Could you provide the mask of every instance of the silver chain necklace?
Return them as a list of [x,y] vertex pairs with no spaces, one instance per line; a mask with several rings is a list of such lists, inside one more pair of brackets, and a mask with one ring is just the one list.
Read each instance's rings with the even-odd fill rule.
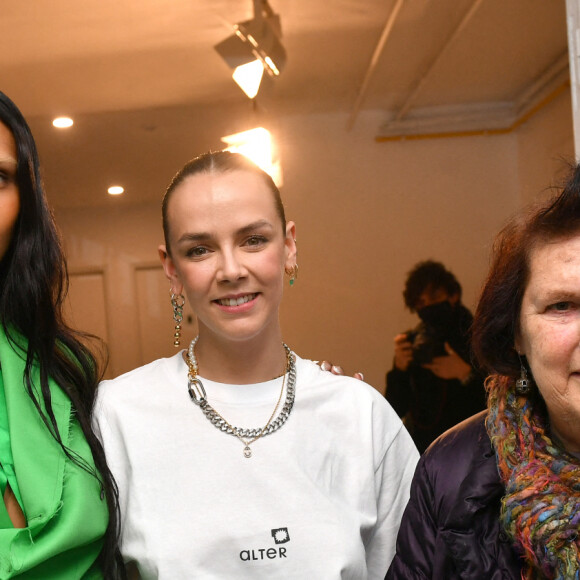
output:
[[[244,444],[244,457],[249,458],[253,455],[250,445],[259,439],[276,431],[282,427],[287,420],[293,407],[295,396],[296,370],[295,357],[287,345],[282,343],[286,352],[287,362],[282,383],[282,387],[279,398],[270,418],[264,427],[251,429],[232,426],[226,419],[209,404],[204,386],[198,376],[198,366],[194,350],[199,336],[190,342],[186,360],[188,367],[188,391],[191,399],[202,411],[206,417],[216,428],[225,433],[233,435]],[[286,377],[288,377],[285,403],[277,417],[273,420],[274,415],[279,407],[284,389]]]

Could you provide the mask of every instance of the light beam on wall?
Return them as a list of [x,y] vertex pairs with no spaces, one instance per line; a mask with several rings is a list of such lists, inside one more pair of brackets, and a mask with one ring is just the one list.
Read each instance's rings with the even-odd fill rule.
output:
[[222,137],[222,141],[227,145],[226,150],[243,154],[250,159],[271,176],[278,188],[281,187],[283,183],[281,165],[279,160],[274,160],[274,151],[271,135],[269,131],[261,127]]

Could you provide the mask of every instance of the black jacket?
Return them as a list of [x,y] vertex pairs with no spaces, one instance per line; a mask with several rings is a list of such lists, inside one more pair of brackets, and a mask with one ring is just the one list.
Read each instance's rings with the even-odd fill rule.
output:
[[[474,368],[470,378],[465,385],[458,380],[447,380],[439,378],[430,371],[414,363],[405,371],[394,368],[386,374],[386,398],[397,413],[402,418],[418,449],[421,454],[440,435],[453,426],[485,408],[486,400],[484,385],[484,375]],[[473,318],[468,309],[459,303],[458,307],[458,328],[450,330],[444,338],[463,360],[469,363],[471,359],[470,342],[470,328]],[[420,335],[424,330],[425,326],[421,323],[413,332]]]
[[385,580],[435,579],[440,580],[521,580],[521,560],[499,523],[500,501],[505,491],[499,476],[495,455],[484,425],[485,411],[459,424],[440,437],[421,457],[414,476],[409,503],[404,513],[397,539],[397,551]]

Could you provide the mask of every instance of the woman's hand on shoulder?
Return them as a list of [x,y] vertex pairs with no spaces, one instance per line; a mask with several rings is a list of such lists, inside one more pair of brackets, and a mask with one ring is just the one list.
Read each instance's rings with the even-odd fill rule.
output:
[[[330,372],[336,375],[344,375],[344,372],[341,366],[335,365],[328,361],[324,360],[317,363],[322,370]],[[364,380],[364,376],[362,372],[355,372],[352,376],[357,379],[362,381]]]

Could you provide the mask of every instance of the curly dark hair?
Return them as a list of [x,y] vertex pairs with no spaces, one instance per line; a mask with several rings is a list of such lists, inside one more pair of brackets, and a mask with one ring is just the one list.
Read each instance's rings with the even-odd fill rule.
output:
[[[38,153],[30,128],[18,108],[4,93],[0,92],[0,121],[12,132],[17,152],[16,180],[20,198],[20,209],[7,250],[0,261],[0,321],[9,340],[17,347],[19,341],[15,332],[24,337],[27,343],[24,384],[43,422],[68,457],[83,469],[91,471],[84,461],[69,450],[63,443],[54,414],[49,387],[49,377],[53,379],[71,400],[75,416],[91,449],[97,472],[93,474],[100,482],[106,498],[109,511],[109,521],[100,558],[101,565],[105,578],[115,578],[124,572],[118,548],[119,526],[118,491],[112,475],[106,464],[103,448],[91,427],[91,416],[97,387],[101,374],[95,357],[83,342],[87,336],[74,331],[64,323],[62,309],[68,286],[68,276],[62,248],[52,215],[48,207],[41,177]],[[37,364],[40,371],[40,393],[33,383],[32,372]]]
[[431,260],[426,260],[416,264],[408,274],[403,293],[405,304],[410,311],[414,313],[417,302],[425,290],[430,289],[436,290],[442,288],[451,296],[458,295],[461,299],[462,287],[451,271],[446,269],[442,263]]
[[545,202],[532,206],[526,211],[511,219],[497,237],[493,246],[492,263],[480,297],[473,324],[472,347],[480,365],[491,373],[516,378],[520,372],[520,360],[514,346],[519,324],[522,299],[529,280],[531,253],[538,245],[568,238],[580,234],[580,164],[574,168],[568,181],[559,194]]

